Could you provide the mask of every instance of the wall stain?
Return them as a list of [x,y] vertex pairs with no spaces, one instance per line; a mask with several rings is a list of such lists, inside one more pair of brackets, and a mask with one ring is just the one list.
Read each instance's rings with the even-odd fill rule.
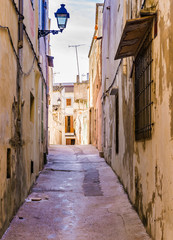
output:
[[161,174],[160,170],[159,170],[157,165],[156,164],[155,171],[155,185],[157,192],[157,194],[160,198],[162,202],[162,191],[163,183],[162,185],[163,179],[163,174]]
[[[164,20],[165,16],[165,15],[162,17],[160,17],[159,26],[160,29],[164,29],[164,33],[160,39],[160,54],[161,52],[159,67],[159,92],[160,102],[162,105],[163,99],[163,93],[166,89],[163,89],[163,84],[166,80],[166,86],[168,90],[171,88],[171,94],[169,100],[169,107],[171,115],[170,132],[172,138],[173,136],[173,87],[173,80],[172,82],[173,74],[173,47],[172,43],[173,39],[173,25],[168,23]],[[170,11],[167,15],[167,19],[171,19],[170,20],[171,24],[173,22],[173,3],[171,0],[170,3]],[[167,47],[165,47],[166,42],[167,43]]]
[[[126,75],[123,75],[122,82],[122,98],[120,99],[123,99],[122,105],[123,117],[123,124],[125,139],[125,152],[123,158],[123,167],[129,172],[130,180],[130,188],[128,192],[131,193],[133,190],[133,186],[134,182],[133,177],[133,164],[134,144],[134,138],[135,140],[134,131],[134,112],[133,93],[133,87],[129,87],[128,84],[132,85],[132,82],[130,83],[127,81],[133,81],[134,80],[129,80]],[[128,100],[127,98],[126,100],[125,94],[126,88],[129,92],[130,91]],[[129,120],[130,118],[130,122]]]

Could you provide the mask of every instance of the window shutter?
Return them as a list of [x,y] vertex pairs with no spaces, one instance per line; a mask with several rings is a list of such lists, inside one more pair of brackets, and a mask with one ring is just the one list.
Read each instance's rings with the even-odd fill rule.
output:
[[70,133],[73,133],[74,132],[73,125],[73,116],[70,116]]

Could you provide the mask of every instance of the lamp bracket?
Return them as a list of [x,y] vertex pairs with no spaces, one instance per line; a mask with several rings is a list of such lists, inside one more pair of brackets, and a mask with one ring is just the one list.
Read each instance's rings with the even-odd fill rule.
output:
[[48,34],[52,33],[54,35],[59,33],[60,31],[62,34],[63,30],[64,29],[56,30],[40,30],[39,28],[38,33],[38,38],[47,36]]

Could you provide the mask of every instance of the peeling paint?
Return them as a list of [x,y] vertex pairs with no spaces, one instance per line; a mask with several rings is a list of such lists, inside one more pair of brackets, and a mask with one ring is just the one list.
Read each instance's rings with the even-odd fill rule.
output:
[[[155,21],[153,21],[152,36],[153,36],[152,45],[152,62],[151,79],[153,82],[151,88],[151,98],[153,103],[151,110],[151,119],[153,123],[152,130],[152,137],[148,140],[135,141],[135,101],[134,96],[135,88],[134,73],[130,74],[133,67],[134,56],[124,60],[120,68],[113,87],[117,87],[119,96],[119,140],[120,146],[118,155],[116,152],[116,144],[115,137],[110,134],[115,132],[115,102],[113,96],[106,96],[106,101],[103,102],[104,111],[103,118],[106,119],[106,141],[104,153],[108,154],[111,139],[112,137],[112,151],[111,166],[118,175],[145,226],[147,230],[154,240],[172,240],[173,232],[172,228],[173,222],[170,212],[172,205],[173,193],[172,188],[173,178],[172,173],[173,165],[172,161],[173,151],[173,60],[173,1],[155,0],[147,0],[145,5],[144,10],[149,13],[157,12],[157,36],[154,36]],[[140,16],[140,5],[139,1],[132,1],[132,8],[128,1],[124,1],[125,5],[121,5],[117,13],[117,1],[109,1],[110,9],[115,14],[115,20],[110,22],[112,31],[108,32],[107,9],[108,1],[106,0],[103,15],[104,28],[103,31],[103,76],[109,76],[109,79],[102,78],[102,86],[109,86],[113,80],[118,64],[118,60],[114,60],[121,37],[122,31],[121,23],[129,16],[133,19]],[[107,44],[111,50],[107,53]],[[108,54],[109,56],[109,61],[105,61]],[[108,127],[112,128],[110,133]],[[108,39],[113,40],[108,42]]]

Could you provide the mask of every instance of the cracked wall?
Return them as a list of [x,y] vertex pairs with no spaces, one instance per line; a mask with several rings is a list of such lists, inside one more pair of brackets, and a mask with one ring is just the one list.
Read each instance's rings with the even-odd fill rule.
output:
[[[131,78],[134,57],[127,58],[122,61],[115,81],[112,87],[118,87],[119,101],[119,151],[117,155],[116,150],[116,120],[115,97],[108,94],[105,97],[103,104],[103,118],[106,119],[106,133],[104,147],[104,151],[105,157],[119,177],[129,195],[131,201],[138,212],[149,234],[156,240],[171,240],[173,236],[172,205],[171,200],[173,197],[172,185],[173,181],[172,172],[173,166],[172,162],[173,158],[173,109],[172,105],[173,101],[173,53],[172,49],[173,29],[173,4],[170,0],[166,1],[161,0],[157,1],[153,0],[146,0],[144,10],[150,12],[157,11],[157,35],[154,39],[154,20],[152,27],[152,34],[153,38],[152,45],[152,78],[153,82],[151,90],[152,96],[152,121],[154,124],[152,128],[152,138],[144,141],[135,141],[135,117],[134,95],[135,87],[134,70]],[[110,1],[106,0],[104,5],[103,20],[103,61],[102,78],[104,90],[108,89],[114,79],[119,61],[114,59],[125,23],[127,19],[140,17],[140,13],[142,1]],[[112,152],[111,160],[108,157],[109,146],[111,146]],[[104,128],[102,133],[104,136]]]
[[[12,48],[8,32],[4,29],[0,28],[0,101],[1,106],[0,117],[0,203],[0,237],[2,236],[20,205],[24,200],[44,163],[43,158],[46,153],[46,95],[45,86],[43,86],[43,97],[42,94],[42,80],[36,62],[34,58],[32,46],[28,41],[25,33],[23,33],[23,48],[18,50],[18,16],[12,1],[3,1],[1,4],[2,13],[0,17],[0,25],[9,28],[14,48]],[[30,0],[24,2],[24,23],[26,27],[26,31],[31,39],[35,51],[38,56],[38,48],[38,42],[37,38],[38,28],[38,3],[35,3],[34,11]],[[19,73],[19,65],[17,65],[17,57],[15,56],[14,49],[16,53],[21,52],[19,57],[22,70],[26,73],[30,69],[27,75]],[[44,138],[42,142],[41,138],[41,106],[43,104],[43,123]],[[31,120],[31,92],[33,97],[33,117]],[[31,160],[33,164],[33,173],[31,173]],[[18,1],[16,1],[18,8]]]

